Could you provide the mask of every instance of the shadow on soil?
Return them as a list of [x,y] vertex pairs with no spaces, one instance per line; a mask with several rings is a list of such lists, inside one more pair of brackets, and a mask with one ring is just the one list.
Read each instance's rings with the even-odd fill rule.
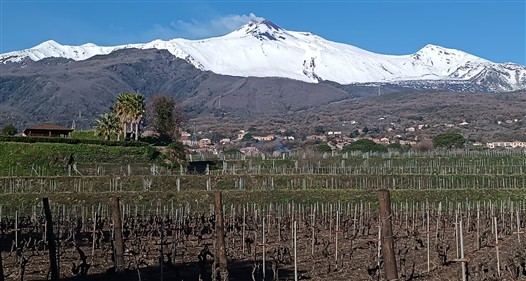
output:
[[[127,270],[121,273],[116,273],[111,269],[102,274],[89,274],[86,276],[79,276],[60,279],[64,281],[85,280],[131,281],[134,280],[148,281],[155,280],[161,280],[161,272],[160,267],[149,267],[140,269],[140,273],[136,270]],[[211,264],[208,264],[204,272],[197,261],[189,263],[179,264],[174,267],[173,265],[168,265],[163,268],[163,280],[195,280],[212,281],[211,274]],[[274,275],[272,270],[269,266],[271,262],[268,262],[264,280],[261,268],[261,261],[258,261],[258,266],[254,271],[254,263],[251,261],[234,260],[229,262],[228,268],[230,281],[240,281],[253,280],[253,272],[256,281],[269,281],[274,280]],[[294,280],[294,271],[292,270],[281,268],[278,271],[279,280]],[[298,275],[301,276],[306,273],[299,270]],[[200,280],[200,272],[203,273]]]

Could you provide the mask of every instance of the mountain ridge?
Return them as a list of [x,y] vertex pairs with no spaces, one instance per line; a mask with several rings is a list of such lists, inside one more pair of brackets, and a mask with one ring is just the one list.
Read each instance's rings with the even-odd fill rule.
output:
[[407,83],[407,81],[425,81],[429,80],[444,81],[470,81],[477,83],[488,84],[488,91],[498,92],[526,89],[526,66],[510,63],[495,63],[459,50],[428,44],[413,54],[401,55],[388,55],[375,53],[347,44],[329,41],[310,32],[290,31],[282,28],[267,19],[259,19],[248,23],[226,35],[198,40],[191,40],[178,38],[165,41],[155,40],[147,43],[131,44],[115,46],[99,46],[89,43],[78,46],[63,45],[51,40],[42,43],[30,49],[0,54],[0,63],[4,64],[9,62],[22,63],[27,59],[35,61],[50,57],[58,57],[76,60],[85,60],[96,55],[106,55],[117,50],[133,48],[167,50],[176,57],[185,60],[200,70],[213,72],[217,74],[244,77],[280,77],[312,83],[318,83],[322,81],[330,81],[342,84],[381,83]]
[[[335,82],[323,81],[315,84],[284,78],[237,77],[216,74],[210,71],[201,71],[186,61],[175,57],[166,50],[123,49],[81,61],[59,58],[47,58],[36,62],[28,61],[22,66],[12,63],[4,64],[0,75],[0,127],[12,123],[20,130],[44,122],[50,122],[70,126],[75,122],[77,130],[92,129],[99,114],[106,113],[118,94],[124,92],[136,92],[148,98],[157,93],[164,93],[175,97],[181,104],[193,124],[200,130],[225,133],[254,126],[269,132],[283,128],[306,134],[318,125],[347,133],[357,128],[388,128],[392,122],[408,127],[423,124],[435,125],[457,123],[467,120],[471,125],[464,129],[466,134],[478,134],[490,136],[496,133],[509,133],[515,135],[524,135],[524,107],[526,103],[526,91],[506,93],[487,93],[485,86],[475,84],[471,81],[410,81],[394,83],[374,83],[355,85],[342,85]],[[497,124],[497,120],[508,120],[521,119],[508,129]],[[357,121],[356,125],[350,126],[352,120]],[[509,139],[499,135],[499,139]]]
[[103,56],[95,56],[83,61],[76,61],[60,58],[48,58],[34,62],[28,62],[23,68],[9,63],[0,74],[0,124],[12,123],[21,127],[45,121],[61,123],[74,121],[85,128],[92,128],[98,115],[108,111],[110,105],[114,103],[116,95],[122,92],[136,92],[148,98],[157,93],[167,93],[181,101],[187,113],[191,117],[203,114],[211,114],[243,116],[268,116],[283,114],[306,108],[314,108],[320,105],[348,98],[352,95],[335,83],[323,83],[312,84],[285,78],[268,78],[225,76],[208,71],[198,70],[186,61],[175,57],[166,50],[158,50],[122,49]]

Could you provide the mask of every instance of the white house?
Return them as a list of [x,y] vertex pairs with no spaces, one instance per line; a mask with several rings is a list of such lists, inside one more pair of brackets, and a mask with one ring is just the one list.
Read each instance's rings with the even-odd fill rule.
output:
[[487,143],[487,147],[490,148],[526,148],[526,142],[518,141],[512,141],[514,142],[506,141],[499,141],[497,142],[491,142]]

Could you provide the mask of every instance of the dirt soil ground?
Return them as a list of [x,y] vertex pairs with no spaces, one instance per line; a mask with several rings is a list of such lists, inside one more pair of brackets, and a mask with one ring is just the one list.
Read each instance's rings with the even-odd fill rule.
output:
[[[226,236],[229,276],[231,280],[294,280],[294,249],[292,230],[293,220],[297,220],[297,254],[298,280],[384,280],[383,261],[378,256],[378,220],[375,214],[364,212],[343,212],[342,216],[334,212],[325,212],[317,216],[313,225],[312,212],[297,212],[295,216],[269,213],[263,216],[252,213],[246,215],[245,231],[243,231],[243,216],[239,212],[233,217],[226,216]],[[164,280],[210,280],[214,269],[215,217],[208,215],[192,215],[178,218],[146,216],[141,217],[125,216],[123,223],[123,234],[125,238],[125,272],[116,274],[113,269],[113,249],[111,220],[102,217],[97,220],[94,242],[92,219],[72,218],[60,222],[61,228],[55,227],[55,233],[59,233],[60,275],[64,280],[161,280],[161,275]],[[517,232],[513,216],[504,213],[498,217],[498,244],[496,244],[491,217],[483,212],[479,220],[474,213],[460,213],[458,217],[454,213],[430,214],[428,235],[426,217],[414,213],[393,215],[393,230],[399,280],[462,280],[462,263],[460,259],[460,246],[456,245],[457,222],[463,221],[462,233],[468,280],[526,280],[526,235]],[[6,280],[48,280],[49,263],[47,246],[43,239],[45,225],[42,218],[20,217],[19,230],[15,238],[14,220],[4,218],[1,223],[0,247],[4,273]],[[162,274],[159,261],[161,246],[163,247],[163,261]],[[87,274],[83,276],[83,257],[87,266]],[[262,239],[264,218],[265,222],[265,244]],[[163,244],[160,238],[161,224],[163,230]],[[429,272],[428,265],[428,236],[429,242]],[[17,238],[19,247],[14,246]],[[500,256],[497,261],[497,248]]]

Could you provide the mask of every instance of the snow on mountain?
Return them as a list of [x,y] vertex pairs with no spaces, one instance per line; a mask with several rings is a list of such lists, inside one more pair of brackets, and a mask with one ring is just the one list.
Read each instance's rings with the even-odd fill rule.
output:
[[36,61],[50,57],[59,57],[77,60],[84,60],[96,55],[107,54],[113,51],[116,47],[102,47],[89,43],[79,46],[72,46],[62,45],[52,40],[49,40],[29,49],[7,53],[0,55],[0,62],[6,62],[10,61],[14,62],[18,62],[26,58]]
[[282,77],[314,83],[324,80],[333,81],[341,84],[430,80],[452,80],[459,81],[474,80],[478,83],[491,82],[495,90],[509,90],[526,89],[526,67],[512,63],[502,64],[494,63],[461,51],[428,44],[414,54],[404,55],[387,55],[374,53],[349,45],[330,41],[311,33],[285,30],[268,20],[253,21],[224,36],[200,40],[175,39],[167,41],[157,40],[147,43],[103,47],[92,44],[86,44],[79,46],[66,46],[53,41],[48,41],[29,49],[7,53],[0,55],[0,62],[20,62],[27,58],[35,61],[50,57],[61,57],[76,60],[84,60],[96,55],[104,55],[116,50],[128,48],[151,49],[166,49],[176,57],[186,60],[199,69],[208,70],[220,74],[246,77],[250,76],[261,77]]

